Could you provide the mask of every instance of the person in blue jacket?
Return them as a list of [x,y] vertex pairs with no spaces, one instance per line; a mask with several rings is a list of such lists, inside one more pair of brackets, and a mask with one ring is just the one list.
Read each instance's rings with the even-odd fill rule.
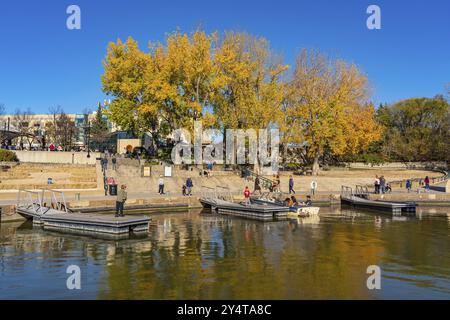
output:
[[192,194],[193,183],[191,178],[189,177],[186,181],[187,195],[191,196]]

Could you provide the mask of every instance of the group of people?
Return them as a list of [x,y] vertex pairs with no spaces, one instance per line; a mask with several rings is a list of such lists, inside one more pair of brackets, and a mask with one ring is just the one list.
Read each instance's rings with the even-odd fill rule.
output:
[[[268,190],[271,192],[281,192],[281,180],[279,175],[274,175],[272,181],[271,185]],[[311,194],[307,196],[306,204],[311,203],[311,196],[314,196],[316,193],[318,184],[316,180],[312,180],[310,186],[310,192]],[[261,194],[262,192],[261,181],[259,177],[260,176],[256,176],[254,183],[254,190],[253,194]],[[292,175],[290,175],[288,184],[289,190],[289,194],[296,194],[294,187],[294,180]],[[245,205],[250,203],[250,197],[251,193],[247,185],[244,190]],[[285,199],[285,203],[290,206],[299,204],[298,203],[294,195],[290,197]]]
[[[290,207],[299,205],[299,203],[294,195],[291,196],[284,199],[284,205]],[[250,205],[251,201],[250,200],[251,194],[252,194],[248,186],[246,186],[244,190],[244,193],[245,205]],[[310,206],[312,204],[311,197],[310,195],[307,195],[307,199],[306,202],[304,202],[301,204]],[[259,191],[261,190],[259,186]]]
[[[427,192],[430,190],[430,179],[427,175],[424,179],[419,181],[419,185],[420,187],[424,187]],[[413,185],[412,180],[407,178],[405,186],[407,190],[408,193],[411,192]]]
[[[392,189],[391,184],[387,182],[384,176],[380,176],[376,175],[374,183],[374,193],[377,194],[391,193]],[[427,175],[424,179],[419,181],[419,185],[420,187],[424,187],[427,192],[430,190],[430,179]],[[408,193],[412,191],[413,183],[411,179],[407,179],[405,184],[405,188],[406,188]]]
[[[106,172],[108,167],[108,163],[109,161],[107,157],[106,156],[102,158],[101,158],[100,162],[101,164],[102,172]],[[112,156],[111,160],[112,166],[112,170],[114,170],[114,172],[117,168],[117,160],[115,156]]]
[[388,183],[383,175],[379,177],[376,175],[374,183],[374,193],[377,194],[383,194],[392,192],[392,188],[390,184]]
[[312,204],[311,196],[309,195],[306,196],[306,201],[301,203],[298,202],[295,196],[292,195],[291,197],[287,197],[284,201],[284,205],[290,207],[301,205],[304,205],[311,206]]
[[[269,187],[269,191],[272,192],[281,192],[281,180],[279,175],[274,176],[271,186]],[[258,192],[261,193],[261,182],[259,177],[258,176],[255,178],[254,185],[254,193]],[[290,175],[288,184],[289,190],[289,194],[294,194],[296,193],[294,189],[294,180],[292,175]],[[310,191],[313,196],[316,194],[317,188],[318,185],[316,180],[312,180],[310,184]]]
[[[192,177],[188,177],[182,187],[182,195],[185,196],[192,196],[193,182],[191,178]],[[165,185],[163,176],[161,175],[158,181],[158,193],[161,195],[165,194],[164,189],[164,185]]]

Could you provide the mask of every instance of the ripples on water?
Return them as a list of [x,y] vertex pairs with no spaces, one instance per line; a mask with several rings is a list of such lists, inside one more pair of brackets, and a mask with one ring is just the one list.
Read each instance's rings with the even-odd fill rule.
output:
[[[153,216],[148,235],[121,240],[106,239],[44,231],[27,223],[12,223],[0,225],[0,299],[30,298],[35,299],[228,299],[347,299],[450,298],[449,208],[419,209],[418,218],[394,218],[351,210],[322,208],[320,216],[295,220],[266,223],[193,212]],[[67,290],[66,285],[67,276],[66,268],[73,263],[81,268],[81,290]],[[367,290],[367,266],[380,265],[382,272],[381,290]]]

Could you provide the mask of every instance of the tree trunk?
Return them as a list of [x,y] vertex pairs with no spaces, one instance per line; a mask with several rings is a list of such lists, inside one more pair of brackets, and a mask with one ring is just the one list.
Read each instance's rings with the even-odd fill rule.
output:
[[260,167],[258,154],[257,156],[254,163],[253,170],[256,174],[260,174]]
[[318,153],[317,153],[314,158],[314,160],[312,170],[312,174],[316,176],[319,174],[320,167],[319,164],[319,158],[320,154]]

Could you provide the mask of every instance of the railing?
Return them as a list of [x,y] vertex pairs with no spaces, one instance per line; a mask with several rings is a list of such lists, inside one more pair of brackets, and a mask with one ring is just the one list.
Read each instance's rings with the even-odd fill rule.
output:
[[[18,191],[17,202],[17,207],[24,207],[29,210],[31,210],[37,214],[45,214],[45,212],[49,210],[47,208],[44,212],[42,197],[42,192],[21,189]],[[21,196],[24,194],[24,197]]]
[[442,182],[450,179],[450,175],[449,172],[443,171],[444,175],[439,177],[432,177],[431,179],[431,183],[434,184]]
[[350,187],[342,185],[341,188],[341,198],[344,197],[345,197],[349,198],[353,196],[353,189]]
[[[391,187],[395,185],[401,188],[405,185],[407,180],[410,180],[412,184],[413,183],[415,182],[419,184],[419,188],[423,186],[424,178],[419,178],[414,178],[400,180],[396,180],[386,182],[391,186]],[[450,173],[446,171],[439,171],[444,175],[437,177],[431,177],[430,180],[430,184],[436,184],[450,179]],[[366,186],[370,188],[373,188],[373,184],[367,184]]]
[[262,188],[271,190],[272,188],[273,183],[271,180],[256,173],[247,168],[243,168],[242,171],[245,178],[253,178],[253,180],[255,180],[257,176],[258,177],[260,181],[260,185]]
[[[69,212],[66,203],[65,197],[63,191],[49,189],[47,190],[43,189],[43,193],[42,200],[45,206],[47,206],[47,204],[45,201],[47,193],[48,192],[50,192],[50,204],[49,202],[50,207],[54,209],[59,211],[63,211],[67,213]],[[62,201],[58,201],[57,195],[60,195],[60,200]]]
[[227,187],[220,186],[216,186],[215,188],[204,186],[202,186],[201,197],[203,198],[207,198],[216,200],[219,199],[233,202],[233,195],[238,195],[241,193],[239,192],[233,192]]
[[355,189],[355,193],[353,195],[360,197],[362,197],[367,198],[369,194],[368,187],[364,185],[356,185]]
[[[230,189],[227,187],[220,186],[216,186],[216,195],[216,199],[220,199],[229,201],[233,202],[233,196]],[[217,189],[222,189],[225,191],[218,191]]]
[[[50,208],[68,213],[70,211],[68,210],[64,194],[62,191],[49,189],[42,189],[39,191],[26,190],[22,189],[18,191],[17,203],[17,207],[23,207],[36,213],[42,215],[46,213]],[[50,192],[50,196],[48,197],[48,192]],[[46,201],[48,199],[48,204]]]
[[208,198],[217,199],[217,193],[215,188],[205,186],[201,186],[201,191],[200,193],[202,198]]

